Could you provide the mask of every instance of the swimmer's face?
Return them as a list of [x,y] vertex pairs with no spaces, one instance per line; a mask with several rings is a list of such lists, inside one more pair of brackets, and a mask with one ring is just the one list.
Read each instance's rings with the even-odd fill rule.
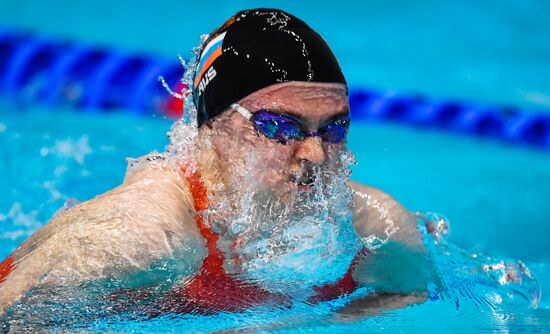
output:
[[[308,137],[300,141],[290,141],[284,145],[257,133],[252,123],[237,112],[229,110],[213,124],[207,126],[210,132],[214,130],[213,143],[223,169],[219,172],[223,179],[230,180],[233,173],[241,174],[245,173],[263,189],[283,193],[297,187],[298,191],[309,191],[311,180],[306,177],[296,178],[296,174],[309,170],[315,166],[328,166],[327,162],[336,159],[344,148],[344,143],[323,142],[320,137]],[[329,83],[292,82],[273,85],[260,90],[242,99],[238,104],[253,113],[259,110],[268,110],[292,116],[300,121],[303,131],[316,132],[324,125],[339,116],[346,115],[350,112],[345,86],[341,84]]]

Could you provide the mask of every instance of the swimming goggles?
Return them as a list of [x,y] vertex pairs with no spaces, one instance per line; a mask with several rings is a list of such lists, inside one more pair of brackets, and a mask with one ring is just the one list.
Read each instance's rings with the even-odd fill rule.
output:
[[303,127],[300,121],[290,116],[285,115],[265,109],[261,109],[253,113],[238,104],[234,103],[230,107],[238,112],[246,119],[251,121],[257,133],[262,135],[279,143],[285,144],[289,141],[300,141],[310,137],[320,137],[323,141],[335,144],[345,142],[350,122],[349,115],[340,115],[326,123],[316,132],[303,131]]

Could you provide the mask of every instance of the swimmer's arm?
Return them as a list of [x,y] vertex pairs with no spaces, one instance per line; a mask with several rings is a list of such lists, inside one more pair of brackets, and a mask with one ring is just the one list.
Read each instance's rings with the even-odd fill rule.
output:
[[410,305],[422,303],[426,300],[425,294],[418,295],[414,294],[392,293],[383,293],[374,293],[370,294],[364,298],[353,300],[338,312],[340,314],[350,316],[375,316],[385,311],[400,309]]
[[[350,184],[355,193],[355,208],[353,220],[354,226],[359,236],[366,240],[373,235],[386,242],[380,248],[369,250],[369,254],[356,268],[354,272],[354,279],[362,285],[372,287],[378,295],[383,295],[388,308],[395,308],[403,302],[407,304],[423,302],[427,296],[427,285],[436,279],[435,271],[424,247],[420,233],[417,229],[417,221],[414,215],[407,210],[398,202],[383,191],[354,182]],[[388,298],[393,295],[404,295],[408,298]]]
[[423,249],[422,240],[418,230],[416,217],[406,209],[395,199],[381,190],[352,181],[351,180],[350,185],[354,192],[354,201],[355,205],[353,217],[353,223],[357,233],[362,237],[377,236],[379,239],[396,241],[410,246],[416,249]]

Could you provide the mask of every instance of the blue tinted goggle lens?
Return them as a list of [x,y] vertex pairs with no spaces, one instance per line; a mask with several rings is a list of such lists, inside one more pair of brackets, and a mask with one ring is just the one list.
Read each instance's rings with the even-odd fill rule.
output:
[[326,124],[321,128],[319,132],[322,139],[324,141],[332,143],[343,143],[346,139],[350,121],[347,115],[342,117],[332,121]]
[[349,125],[349,117],[343,116],[326,124],[317,132],[310,133],[302,131],[300,122],[296,119],[266,110],[261,110],[254,113],[251,120],[256,131],[268,138],[284,144],[291,140],[302,140],[307,137],[320,136],[323,141],[334,143],[340,143],[345,141]]

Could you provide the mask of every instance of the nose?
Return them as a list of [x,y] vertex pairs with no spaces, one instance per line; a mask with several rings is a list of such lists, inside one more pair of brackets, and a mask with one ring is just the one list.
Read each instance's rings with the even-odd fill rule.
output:
[[295,155],[298,161],[307,161],[315,165],[321,165],[325,160],[325,154],[324,150],[322,146],[322,142],[320,137],[309,137],[304,140],[298,143],[296,148]]

